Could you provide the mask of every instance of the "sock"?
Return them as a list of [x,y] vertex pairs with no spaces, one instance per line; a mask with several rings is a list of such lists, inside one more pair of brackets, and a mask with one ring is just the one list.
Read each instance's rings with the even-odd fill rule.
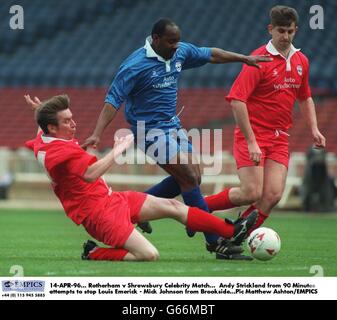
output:
[[207,232],[219,235],[225,238],[231,238],[234,233],[234,225],[227,223],[221,219],[206,212],[198,208],[190,207],[188,212],[187,223],[187,227],[191,229],[196,231]]
[[[199,187],[196,187],[190,191],[182,192],[182,196],[185,204],[191,207],[196,207],[203,210],[204,211],[209,212],[209,210],[207,205],[202,195]],[[218,234],[212,234],[204,233],[205,238],[208,243],[213,243],[217,241],[219,237]],[[191,228],[191,230],[198,231],[192,228]]]
[[229,192],[231,188],[228,188],[223,191],[215,195],[205,197],[205,200],[207,204],[210,211],[211,212],[219,210],[224,210],[232,208],[237,206],[230,201],[229,196]]
[[89,253],[89,259],[92,260],[101,260],[118,261],[122,261],[128,252],[127,250],[123,249],[105,248],[97,247],[93,252]]
[[258,216],[257,221],[254,225],[254,226],[249,229],[248,235],[253,231],[261,226],[264,222],[269,216],[264,213],[260,210],[255,207],[254,205],[251,205],[247,210],[242,213],[241,217],[246,218],[253,210],[257,209],[258,211]]
[[241,215],[242,218],[246,218],[252,211],[256,209],[257,208],[253,205],[252,205],[246,209]]
[[169,199],[174,198],[180,194],[181,192],[180,186],[172,176],[169,176],[159,183],[146,190],[145,193],[158,197],[165,198]]

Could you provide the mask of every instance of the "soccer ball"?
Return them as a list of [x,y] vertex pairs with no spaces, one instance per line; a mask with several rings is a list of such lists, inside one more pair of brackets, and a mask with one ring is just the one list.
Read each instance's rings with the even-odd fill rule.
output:
[[266,261],[271,259],[280,251],[281,247],[281,241],[279,235],[273,230],[269,228],[262,227],[255,230],[251,233],[247,240],[247,245],[249,251],[253,257],[259,260]]

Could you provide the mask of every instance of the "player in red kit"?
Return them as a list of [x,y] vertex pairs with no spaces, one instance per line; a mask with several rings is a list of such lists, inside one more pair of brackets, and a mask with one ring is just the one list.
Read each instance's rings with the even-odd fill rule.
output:
[[[69,108],[69,99],[66,95],[56,96],[41,103],[38,98],[32,99],[26,94],[26,101],[36,111],[36,120],[41,129],[36,138],[26,143],[27,147],[34,151],[36,158],[46,171],[56,195],[59,199],[68,217],[78,225],[83,225],[87,232],[94,238],[111,247],[103,248],[97,246],[95,242],[89,240],[84,246],[83,259],[93,260],[148,261],[158,259],[159,255],[157,249],[142,235],[134,227],[135,223],[165,218],[172,218],[197,231],[214,233],[226,239],[231,239],[234,243],[239,243],[257,219],[257,211],[253,212],[247,219],[234,224],[224,221],[198,208],[190,208],[176,200],[159,198],[143,193],[130,191],[124,192],[115,192],[110,189],[101,176],[109,169],[116,158],[133,144],[133,135],[115,139],[114,148],[100,160],[83,150],[75,138],[76,126]],[[242,253],[240,246],[228,245],[228,241],[224,241],[206,249],[213,252],[221,253],[225,256]]]
[[315,108],[309,84],[309,60],[300,50],[295,48],[292,43],[298,28],[298,15],[295,9],[284,6],[276,6],[271,9],[270,14],[271,21],[268,30],[272,38],[269,43],[255,50],[251,55],[269,55],[274,59],[270,63],[261,65],[259,69],[243,67],[241,72],[234,83],[227,98],[231,105],[237,125],[234,135],[234,146],[233,151],[237,166],[239,178],[241,183],[240,187],[227,189],[220,193],[206,198],[206,201],[211,211],[228,209],[233,207],[250,204],[249,208],[241,214],[242,219],[254,210],[258,209],[258,218],[257,222],[250,231],[259,227],[269,215],[274,206],[279,202],[283,193],[286,181],[289,158],[288,142],[289,138],[288,130],[292,124],[292,112],[295,101],[298,100],[301,111],[309,126],[315,147],[324,148],[326,144],[325,138],[318,129]]

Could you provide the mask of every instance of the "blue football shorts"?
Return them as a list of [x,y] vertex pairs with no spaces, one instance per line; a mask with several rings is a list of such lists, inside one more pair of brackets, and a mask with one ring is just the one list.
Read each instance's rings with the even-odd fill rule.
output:
[[186,134],[185,129],[180,128],[161,129],[157,128],[146,131],[145,138],[136,136],[137,147],[142,150],[145,154],[154,160],[158,164],[167,164],[173,161],[179,153],[184,153],[184,154],[193,152],[193,147]]

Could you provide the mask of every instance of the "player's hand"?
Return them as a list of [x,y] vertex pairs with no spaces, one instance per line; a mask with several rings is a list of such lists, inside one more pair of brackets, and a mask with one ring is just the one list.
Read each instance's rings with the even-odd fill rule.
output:
[[36,109],[41,103],[40,99],[38,97],[34,97],[34,101],[33,98],[32,100],[29,94],[25,95],[24,96],[25,100],[28,105],[30,105],[32,110],[36,110]]
[[249,143],[248,144],[248,148],[250,160],[254,162],[257,167],[261,161],[262,153],[256,141],[255,142]]
[[318,129],[313,132],[314,148],[321,149],[326,147],[326,138],[322,135]]
[[267,55],[257,55],[255,56],[246,56],[245,62],[247,65],[259,68],[261,68],[261,66],[257,63],[262,62],[270,62],[274,59]]
[[134,138],[133,134],[129,134],[129,135],[123,137],[119,137],[115,136],[115,140],[114,149],[113,147],[114,158],[116,158],[126,150],[133,144]]
[[81,145],[81,149],[82,147],[85,151],[88,147],[91,147],[95,149],[96,149],[98,145],[100,142],[100,137],[93,135],[89,137],[85,140],[85,142]]

